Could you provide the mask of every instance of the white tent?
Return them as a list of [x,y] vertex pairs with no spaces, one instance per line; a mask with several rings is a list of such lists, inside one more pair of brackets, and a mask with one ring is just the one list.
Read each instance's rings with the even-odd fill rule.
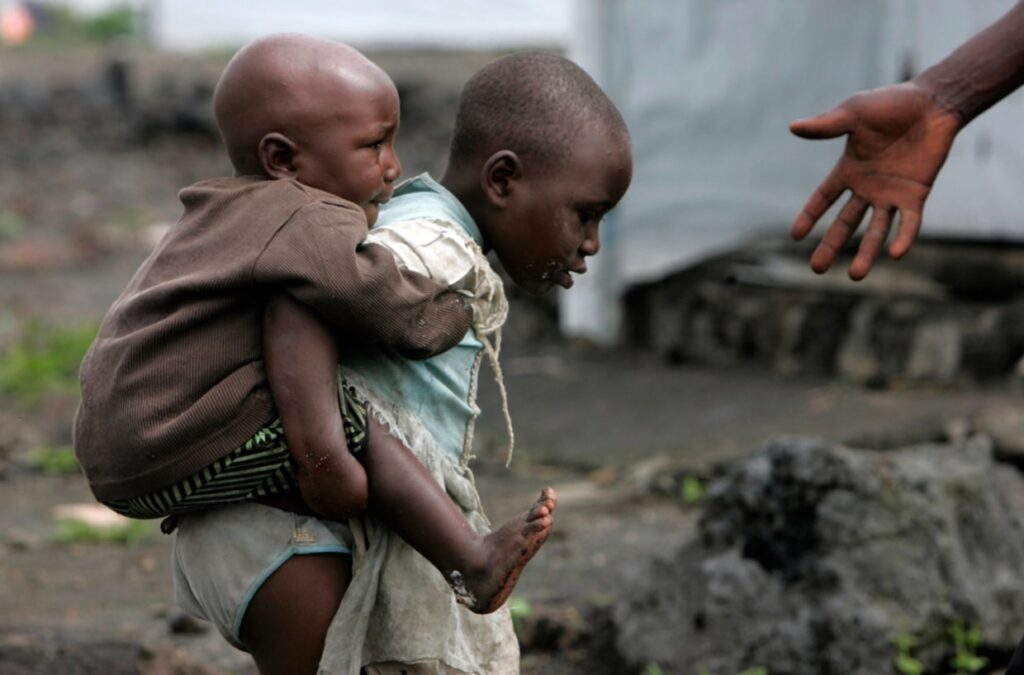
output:
[[295,31],[344,41],[359,47],[500,48],[563,44],[569,29],[570,0],[510,0],[500,3],[471,0],[441,0],[434,2],[406,0],[377,0],[373,2],[350,0],[302,0],[298,2],[281,2],[277,0],[248,0],[243,3],[212,0],[147,0],[147,21],[154,44],[165,49],[196,50],[214,47],[235,47],[261,35],[278,31]]
[[[855,91],[895,83],[941,59],[965,39],[999,17],[1015,3],[1008,0],[577,0],[571,54],[603,85],[622,110],[632,134],[636,165],[633,185],[623,203],[604,225],[602,254],[562,302],[562,330],[609,344],[620,335],[619,297],[629,285],[654,280],[715,253],[736,247],[767,229],[774,237],[785,233],[797,211],[840,154],[842,141],[809,143],[789,135],[788,121],[828,110]],[[963,131],[925,209],[924,236],[1024,240],[1024,93],[1018,92]]]

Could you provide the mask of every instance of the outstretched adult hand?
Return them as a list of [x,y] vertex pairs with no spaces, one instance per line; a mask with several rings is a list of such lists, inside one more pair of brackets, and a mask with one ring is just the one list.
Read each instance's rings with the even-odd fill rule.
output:
[[842,247],[856,231],[869,207],[872,211],[870,223],[849,270],[851,279],[860,280],[868,274],[887,238],[896,212],[900,215],[897,236],[889,248],[890,257],[898,260],[908,252],[920,229],[923,207],[936,177],[962,124],[960,118],[951,111],[938,105],[929,92],[913,81],[855,94],[831,111],[815,117],[793,121],[789,126],[792,133],[807,139],[826,139],[847,135],[846,147],[835,167],[811,196],[793,223],[792,234],[796,240],[803,239],[832,204],[848,189],[852,194],[812,255],[811,268],[821,274],[830,268]]

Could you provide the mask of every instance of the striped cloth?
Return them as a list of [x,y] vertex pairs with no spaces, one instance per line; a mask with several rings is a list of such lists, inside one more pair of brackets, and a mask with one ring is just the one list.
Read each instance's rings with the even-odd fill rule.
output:
[[[219,505],[251,500],[297,488],[296,467],[288,449],[280,417],[275,417],[243,445],[194,474],[166,488],[139,497],[103,503],[117,513],[131,518],[148,519],[197,511]],[[351,452],[356,454],[364,450],[367,440],[367,416],[366,403],[353,387],[342,381],[340,403],[344,432]]]

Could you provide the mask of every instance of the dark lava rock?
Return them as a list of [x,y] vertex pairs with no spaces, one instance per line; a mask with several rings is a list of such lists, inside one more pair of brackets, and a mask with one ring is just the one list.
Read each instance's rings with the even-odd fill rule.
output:
[[914,636],[918,646],[913,653],[930,671],[944,667],[950,652],[949,628],[958,621],[980,628],[982,648],[993,654],[1009,654],[1020,635],[1024,619],[1024,529],[1012,509],[1008,491],[1020,488],[1020,478],[994,462],[988,439],[976,437],[957,445],[924,445],[888,452],[854,450],[815,439],[782,439],[771,442],[750,460],[733,466],[709,487],[698,540],[683,547],[673,558],[654,563],[615,614],[618,651],[633,668],[657,662],[665,673],[722,675],[762,666],[774,675],[876,675],[893,671],[894,637]]

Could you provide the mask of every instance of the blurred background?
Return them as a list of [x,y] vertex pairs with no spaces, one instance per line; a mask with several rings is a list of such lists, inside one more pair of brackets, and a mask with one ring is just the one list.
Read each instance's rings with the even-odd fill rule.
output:
[[399,152],[406,176],[442,172],[459,88],[476,69],[510,50],[539,49],[564,53],[587,69],[619,106],[631,130],[637,170],[629,194],[603,226],[603,251],[572,290],[535,299],[508,287],[513,306],[502,357],[518,445],[510,470],[503,467],[507,441],[493,377],[482,372],[476,473],[489,515],[498,522],[520,511],[542,485],[555,485],[561,497],[555,534],[527,571],[512,601],[526,673],[695,674],[1000,673],[1024,628],[1024,485],[1024,417],[1019,406],[1024,349],[1024,134],[1024,99],[1019,91],[962,132],[927,206],[922,239],[904,262],[882,261],[867,280],[854,285],[844,274],[849,258],[820,278],[807,269],[811,247],[788,240],[789,223],[842,150],[842,141],[809,143],[789,136],[788,121],[827,110],[855,91],[909,79],[1010,9],[1011,0],[725,0],[510,0],[504,3],[319,0],[226,2],[187,0],[0,0],[0,673],[255,673],[249,659],[174,607],[168,563],[170,541],[151,522],[111,523],[80,517],[75,505],[93,501],[70,448],[79,362],[110,302],[181,211],[175,193],[195,181],[231,173],[214,124],[210,98],[220,70],[240,44],[273,31],[298,31],[352,43],[392,74],[403,100]]

